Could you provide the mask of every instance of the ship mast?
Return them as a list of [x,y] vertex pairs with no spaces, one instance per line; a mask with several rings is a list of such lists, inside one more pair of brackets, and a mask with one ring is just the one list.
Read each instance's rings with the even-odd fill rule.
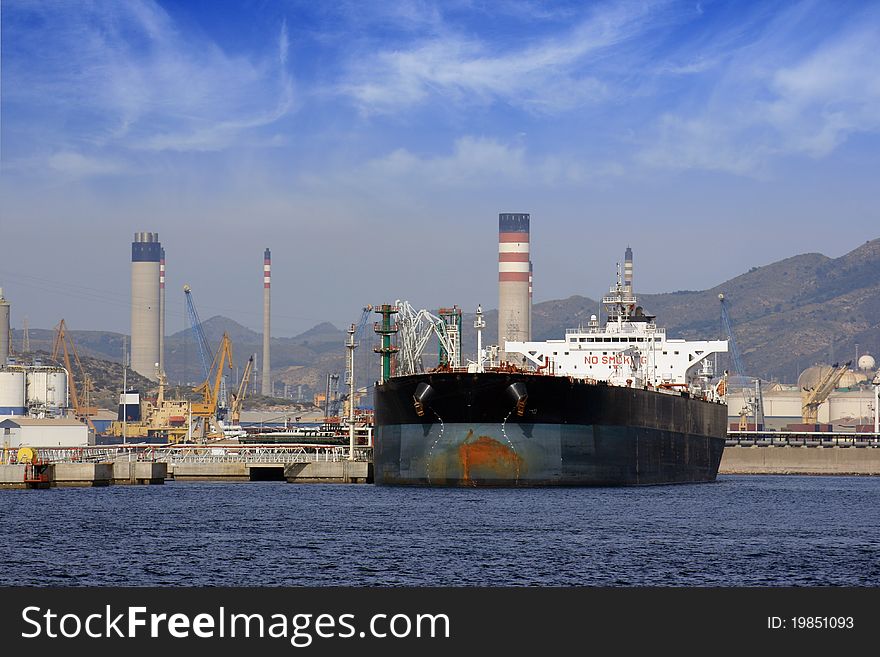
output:
[[474,327],[477,332],[477,372],[483,372],[484,370],[483,364],[484,358],[482,346],[482,330],[486,325],[481,306],[479,304],[476,313],[476,318],[474,322]]

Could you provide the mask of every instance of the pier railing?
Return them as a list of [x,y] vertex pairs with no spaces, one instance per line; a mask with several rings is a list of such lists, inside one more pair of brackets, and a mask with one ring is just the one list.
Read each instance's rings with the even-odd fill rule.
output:
[[730,431],[727,435],[726,446],[769,446],[831,447],[880,448],[880,433],[866,432],[855,433],[833,432],[795,432],[773,431]]
[[[275,464],[342,461],[349,460],[349,447],[336,445],[298,445],[294,444],[274,445],[212,445],[129,445],[74,447],[35,447],[40,463],[78,463],[124,461],[179,463],[219,463],[226,462]],[[357,446],[354,453],[355,461],[372,461],[372,447]],[[3,463],[16,463],[18,459],[18,448],[8,448],[0,452]]]

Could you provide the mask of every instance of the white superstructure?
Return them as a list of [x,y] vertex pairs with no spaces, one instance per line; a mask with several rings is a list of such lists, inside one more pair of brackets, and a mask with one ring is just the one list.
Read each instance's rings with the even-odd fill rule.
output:
[[609,317],[603,328],[594,314],[587,326],[567,330],[564,339],[535,342],[505,342],[504,348],[509,360],[515,354],[522,357],[522,364],[533,366],[536,370],[549,374],[609,382],[613,385],[640,387],[675,388],[715,396],[724,393],[709,383],[715,375],[711,355],[728,352],[727,340],[693,341],[667,338],[665,329],[657,326],[653,317],[644,313],[628,285],[623,284],[618,267],[617,283],[601,301]]

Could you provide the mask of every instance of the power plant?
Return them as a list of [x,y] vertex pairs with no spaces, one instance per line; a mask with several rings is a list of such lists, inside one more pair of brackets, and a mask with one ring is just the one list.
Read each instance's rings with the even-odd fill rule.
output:
[[498,344],[502,351],[506,341],[527,342],[531,337],[531,272],[529,227],[530,215],[526,213],[500,213],[499,218],[499,250],[498,261],[499,283]]
[[149,232],[137,232],[132,243],[131,299],[131,368],[153,381],[158,380],[157,367],[160,363],[161,304],[160,299],[160,264],[162,257],[162,249],[157,233]]
[[261,394],[265,396],[271,396],[272,392],[270,372],[270,307],[271,301],[270,297],[271,291],[271,256],[270,249],[266,248],[264,253],[263,276],[264,293],[263,298],[264,302],[263,315],[263,354],[262,367]]

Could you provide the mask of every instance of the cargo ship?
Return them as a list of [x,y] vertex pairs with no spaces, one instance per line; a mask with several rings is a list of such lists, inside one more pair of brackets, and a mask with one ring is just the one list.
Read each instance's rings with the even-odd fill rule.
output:
[[690,341],[671,339],[639,305],[630,285],[622,283],[619,268],[616,283],[602,301],[608,319],[602,327],[594,314],[587,325],[567,330],[564,338],[539,342],[505,341],[503,348],[481,349],[481,310],[477,313],[478,359],[461,368],[447,362],[432,371],[404,373],[382,379],[375,387],[374,481],[381,485],[466,486],[586,486],[643,485],[715,481],[725,444],[727,419],[726,376],[715,377],[713,354],[727,352],[727,341]]

